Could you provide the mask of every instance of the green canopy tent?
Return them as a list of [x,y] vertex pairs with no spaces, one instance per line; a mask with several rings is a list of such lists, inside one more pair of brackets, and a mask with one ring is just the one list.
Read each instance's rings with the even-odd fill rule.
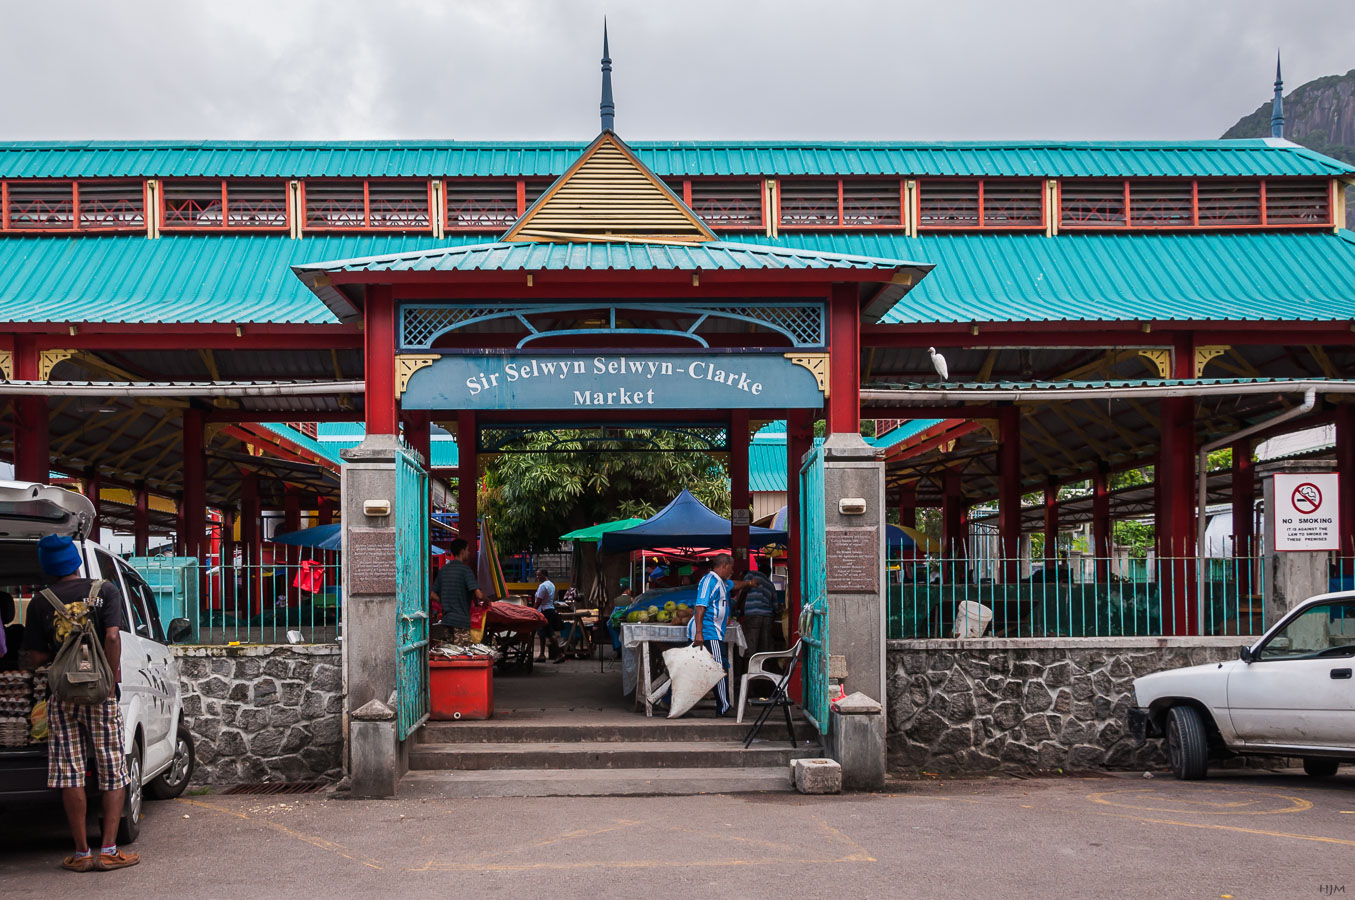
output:
[[575,530],[560,536],[560,540],[566,540],[590,542],[599,542],[603,534],[612,531],[628,529],[647,520],[643,518],[629,518],[621,520],[596,524],[591,526]]
[[[587,558],[578,545],[584,543],[600,544],[602,536],[608,532],[627,529],[647,521],[643,518],[630,518],[602,523],[575,530],[561,536],[560,540],[570,540],[576,542],[574,556],[575,570],[579,575],[591,574],[585,601],[592,608],[609,609],[603,569],[607,568],[597,556],[595,547],[591,559]],[[619,575],[629,574],[629,558],[627,553],[625,567],[621,569],[619,563],[613,562],[609,574],[614,578]]]

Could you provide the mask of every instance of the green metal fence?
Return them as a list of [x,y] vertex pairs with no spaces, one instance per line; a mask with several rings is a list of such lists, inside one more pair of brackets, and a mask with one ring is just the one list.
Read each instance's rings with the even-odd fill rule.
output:
[[957,617],[963,626],[985,623],[984,635],[1006,637],[1155,636],[1179,631],[1169,603],[1164,611],[1162,584],[1173,573],[1186,573],[1194,590],[1202,635],[1252,635],[1266,629],[1264,586],[1260,559],[1250,557],[1220,558],[1159,558],[1126,566],[1123,560],[1082,559],[1073,564],[1022,560],[999,560],[992,570],[1009,575],[1005,580],[975,580],[971,560],[932,558],[890,559],[887,630],[890,639],[954,637]]

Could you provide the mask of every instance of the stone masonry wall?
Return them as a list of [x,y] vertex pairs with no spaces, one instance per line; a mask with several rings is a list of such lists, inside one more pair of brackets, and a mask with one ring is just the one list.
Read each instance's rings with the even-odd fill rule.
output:
[[184,718],[194,736],[197,761],[194,783],[227,784],[273,780],[295,781],[339,776],[341,767],[343,694],[339,645],[334,644],[313,645],[176,647],[183,695]]
[[1161,768],[1167,763],[1159,740],[1137,745],[1126,729],[1126,711],[1132,704],[1132,679],[1153,672],[1235,658],[1242,638],[1071,638],[889,641],[887,653],[887,744],[890,769],[967,772],[1013,769],[1073,771],[1097,768]]

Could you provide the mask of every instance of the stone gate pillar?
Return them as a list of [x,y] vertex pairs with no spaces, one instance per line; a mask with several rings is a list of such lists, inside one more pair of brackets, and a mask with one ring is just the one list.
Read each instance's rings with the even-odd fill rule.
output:
[[829,613],[830,660],[834,668],[844,661],[846,669],[845,688],[848,693],[860,692],[883,705],[885,698],[885,608],[886,604],[884,464],[882,451],[866,443],[857,433],[832,434],[824,444],[824,469],[827,602]]
[[[341,485],[343,585],[343,665],[345,692],[346,758],[354,796],[393,797],[402,769],[394,715],[397,683],[398,618],[396,584],[396,535],[395,510],[397,436],[373,434],[356,447],[342,451]],[[381,713],[382,706],[393,713],[388,717]]]

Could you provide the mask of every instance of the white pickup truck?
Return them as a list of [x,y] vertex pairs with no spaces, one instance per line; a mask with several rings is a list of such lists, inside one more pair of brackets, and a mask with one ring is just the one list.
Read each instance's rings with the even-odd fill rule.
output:
[[1238,660],[1167,670],[1134,680],[1135,705],[1128,713],[1130,730],[1142,737],[1164,737],[1172,772],[1178,779],[1200,779],[1206,775],[1209,759],[1238,755],[1258,755],[1302,758],[1305,771],[1311,776],[1334,776],[1341,762],[1355,761],[1355,591],[1319,595],[1300,603],[1255,643],[1243,646]]
[[[152,592],[140,575],[122,560],[86,537],[96,512],[84,495],[55,486],[0,481],[0,584],[22,607],[46,584],[38,561],[37,544],[42,535],[56,533],[72,536],[83,560],[82,575],[116,583],[124,598],[124,632],[121,637],[121,665],[120,704],[124,720],[124,744],[131,781],[128,787],[118,840],[122,844],[134,842],[141,825],[143,796],[168,799],[183,793],[195,765],[192,736],[183,722],[177,663],[167,645],[189,634],[188,619],[175,619],[168,624],[168,637],[162,627]],[[35,803],[60,804],[60,792],[47,788],[47,744],[32,744],[0,747],[0,809]]]

